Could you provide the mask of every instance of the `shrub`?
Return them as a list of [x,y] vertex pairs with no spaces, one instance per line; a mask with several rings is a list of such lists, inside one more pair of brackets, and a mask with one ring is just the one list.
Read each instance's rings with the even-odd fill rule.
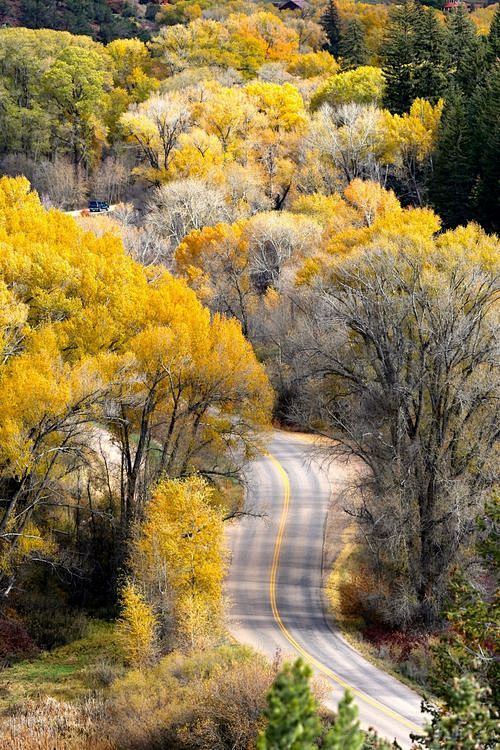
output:
[[4,618],[0,620],[0,665],[7,666],[17,659],[33,656],[36,652],[37,648],[24,625],[15,620]]
[[132,672],[112,686],[110,698],[110,716],[114,739],[118,747],[126,747],[130,750],[191,750],[221,750],[251,747],[261,727],[261,717],[265,702],[265,695],[271,684],[274,676],[273,668],[247,649],[230,645],[188,656],[175,652],[165,657],[151,670]]
[[43,649],[50,650],[60,646],[68,644],[83,637],[89,621],[83,612],[79,611],[57,608],[42,607],[34,609],[30,612],[25,614],[25,619],[28,631],[38,646]]

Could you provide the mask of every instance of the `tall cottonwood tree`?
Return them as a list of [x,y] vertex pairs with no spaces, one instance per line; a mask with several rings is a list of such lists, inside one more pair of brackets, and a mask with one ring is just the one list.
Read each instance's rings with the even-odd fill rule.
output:
[[365,255],[337,266],[332,276],[313,297],[302,345],[305,372],[303,419],[340,441],[332,453],[359,456],[369,469],[346,507],[359,523],[368,545],[380,586],[380,611],[392,624],[432,623],[440,616],[451,568],[474,537],[474,520],[495,477],[494,445],[498,435],[498,310],[495,306],[498,284],[494,276],[455,256],[452,235],[434,256],[430,247],[424,256],[416,252],[367,251]]

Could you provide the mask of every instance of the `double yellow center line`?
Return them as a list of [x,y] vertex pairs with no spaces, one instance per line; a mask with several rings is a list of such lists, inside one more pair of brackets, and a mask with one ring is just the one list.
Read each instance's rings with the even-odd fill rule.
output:
[[352,686],[336,674],[328,667],[315,658],[299,644],[284,624],[277,605],[277,580],[281,549],[290,503],[290,483],[288,475],[282,465],[271,453],[266,454],[281,476],[284,488],[283,505],[274,550],[270,576],[269,588],[270,600],[273,616],[283,635],[294,648],[307,661],[332,680],[384,714],[396,720],[405,727],[415,732],[422,732],[420,727],[365,693]]

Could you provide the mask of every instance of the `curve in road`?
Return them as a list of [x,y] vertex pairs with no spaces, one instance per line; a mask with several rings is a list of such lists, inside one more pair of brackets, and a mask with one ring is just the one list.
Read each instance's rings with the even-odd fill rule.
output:
[[322,587],[323,535],[331,494],[337,497],[345,481],[345,465],[338,464],[326,474],[315,459],[315,451],[310,441],[298,435],[275,432],[269,447],[270,453],[253,462],[248,473],[247,507],[267,515],[265,519],[246,517],[233,526],[229,534],[232,560],[228,580],[228,591],[230,606],[230,629],[235,637],[272,657],[279,651],[286,657],[301,654],[329,684],[330,692],[325,704],[334,710],[345,688],[355,694],[364,728],[373,727],[384,737],[397,740],[403,748],[411,747],[409,733],[421,730],[420,697],[404,685],[365,659],[332,628],[324,613]]

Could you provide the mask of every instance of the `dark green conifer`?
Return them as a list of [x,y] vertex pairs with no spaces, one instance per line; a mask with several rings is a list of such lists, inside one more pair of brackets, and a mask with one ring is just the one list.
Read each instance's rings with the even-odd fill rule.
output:
[[382,53],[382,66],[385,78],[385,93],[384,104],[391,112],[400,114],[409,110],[411,104],[415,97],[415,77],[417,64],[419,57],[418,43],[421,18],[423,11],[419,3],[414,0],[407,0],[401,5],[395,6],[391,13],[391,20]]
[[363,26],[357,18],[353,18],[347,24],[342,34],[339,47],[339,52],[342,68],[346,70],[352,69],[362,65],[366,65],[368,61],[368,50],[366,45],[364,29]]
[[435,103],[443,96],[449,82],[448,57],[446,47],[446,35],[434,9],[425,9],[419,15],[418,23],[415,30],[415,65],[413,81],[413,96],[423,98]]
[[339,15],[335,0],[329,0],[325,11],[321,19],[321,24],[325,32],[327,38],[327,42],[325,46],[326,50],[336,58],[339,54],[339,48],[341,37],[341,27]]
[[447,227],[453,227],[465,222],[471,217],[471,196],[475,173],[472,157],[474,143],[470,129],[470,113],[468,105],[462,92],[457,86],[452,86],[447,94],[441,121],[434,161],[434,171],[430,191],[431,201]]
[[447,22],[447,42],[449,61],[449,76],[466,96],[472,96],[478,84],[483,84],[486,64],[487,43],[476,33],[476,29],[466,9],[461,6],[448,15]]
[[487,40],[487,51],[489,62],[494,63],[500,59],[500,4],[498,4],[493,17]]
[[476,216],[484,227],[489,231],[500,232],[500,82],[500,60],[488,72],[485,78],[484,85],[478,86],[472,100],[473,116],[471,126],[474,147],[473,158],[478,174],[478,182],[473,197]]
[[418,741],[418,746],[432,750],[484,750],[498,748],[500,740],[499,724],[492,708],[488,703],[485,695],[487,691],[483,688],[469,675],[465,675],[459,678],[455,678],[446,697],[446,706],[440,710],[426,703],[426,710],[432,715],[431,723],[427,725],[424,735],[412,737]]

